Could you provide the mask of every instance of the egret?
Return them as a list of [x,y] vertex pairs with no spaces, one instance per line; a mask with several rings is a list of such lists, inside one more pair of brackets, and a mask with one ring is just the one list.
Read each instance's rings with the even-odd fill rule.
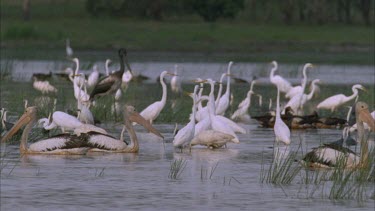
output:
[[180,78],[177,73],[178,71],[178,65],[176,64],[174,68],[175,69],[174,72],[175,75],[171,78],[171,91],[177,94],[179,94],[183,91],[182,90]]
[[307,83],[307,73],[306,75],[307,68],[311,68],[314,66],[310,63],[306,63],[303,68],[302,73],[303,73],[303,77],[301,85],[293,87],[286,93],[285,97],[290,99],[297,95],[303,94]]
[[71,58],[73,55],[73,50],[70,46],[70,40],[68,39],[66,39],[66,54],[68,58]]
[[189,144],[194,137],[195,131],[195,121],[196,107],[197,97],[196,95],[199,88],[199,87],[197,84],[194,88],[194,92],[191,94],[193,99],[192,111],[192,115],[190,118],[190,122],[184,127],[178,131],[174,138],[173,142],[173,146],[177,148],[181,148],[181,149],[189,145]]
[[315,79],[312,83],[313,84],[313,88],[309,94],[302,94],[302,97],[301,94],[298,94],[292,97],[285,106],[285,108],[290,107],[295,114],[299,113],[298,112],[298,109],[302,108],[304,104],[306,104],[307,101],[311,100],[315,92],[317,85],[315,85],[321,81],[319,79]]
[[228,65],[227,74],[227,84],[226,91],[222,97],[220,99],[218,105],[216,109],[216,114],[220,115],[224,115],[225,113],[225,112],[229,106],[230,102],[230,82],[231,80],[230,75],[231,67],[233,64],[233,62],[231,60]]
[[251,104],[251,95],[253,95],[254,94],[253,89],[254,84],[255,86],[256,81],[254,80],[251,82],[250,89],[247,93],[247,95],[245,99],[238,105],[238,109],[235,111],[231,117],[232,120],[242,120],[249,121],[250,119],[249,115],[248,114],[248,110]]
[[356,121],[358,129],[358,139],[361,144],[360,156],[356,155],[354,152],[347,148],[333,144],[328,144],[315,148],[304,156],[302,160],[302,164],[308,167],[313,168],[327,168],[334,167],[340,164],[344,161],[344,168],[358,168],[365,167],[369,164],[368,157],[369,155],[368,142],[365,137],[365,132],[363,124],[366,123],[369,125],[372,131],[375,131],[375,123],[370,114],[368,109],[368,105],[363,102],[357,102],[355,106],[355,113]]
[[173,75],[171,76],[175,75],[166,71],[163,71],[160,75],[160,82],[162,86],[162,99],[153,103],[144,109],[140,114],[141,116],[147,120],[152,124],[155,119],[157,118],[164,107],[166,103],[167,97],[167,87],[164,81],[165,74],[166,75]]
[[330,109],[332,113],[333,112],[340,106],[354,99],[358,96],[358,89],[366,91],[364,90],[366,90],[362,85],[358,84],[354,85],[352,87],[353,94],[350,96],[346,96],[342,94],[335,95],[328,98],[318,104],[317,107],[319,109]]
[[278,85],[277,88],[277,92],[276,117],[274,127],[274,131],[276,139],[276,142],[282,142],[287,145],[289,145],[291,141],[290,138],[290,131],[288,127],[283,121],[281,118],[280,113],[280,89]]
[[279,87],[280,91],[284,93],[286,93],[292,88],[290,82],[289,82],[285,79],[279,75],[275,75],[275,71],[278,69],[278,65],[276,61],[272,61],[273,68],[271,69],[270,78],[271,83],[272,83]]
[[89,89],[91,89],[98,83],[99,77],[99,72],[97,66],[98,65],[94,65],[93,67],[93,71],[89,76],[87,81],[87,85]]

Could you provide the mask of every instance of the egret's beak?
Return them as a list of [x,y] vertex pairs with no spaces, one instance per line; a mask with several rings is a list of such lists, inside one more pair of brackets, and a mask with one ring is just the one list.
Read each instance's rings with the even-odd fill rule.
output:
[[191,80],[191,82],[196,83],[205,83],[208,81],[206,80]]
[[364,122],[368,124],[368,125],[372,131],[375,131],[375,121],[372,117],[368,110],[369,109],[362,109],[361,111],[360,109],[358,116],[359,120]]
[[172,73],[168,72],[165,74],[173,76],[177,76],[177,74]]
[[145,119],[137,112],[133,112],[129,117],[129,119],[131,122],[135,122],[141,125],[145,128],[150,132],[151,132],[160,137],[164,139],[164,136],[156,129],[150,124],[150,122]]
[[195,93],[192,93],[184,91],[184,94],[188,96],[193,97],[193,94]]
[[365,87],[361,87],[363,88],[359,88],[365,92],[367,92],[367,89]]
[[19,131],[21,127],[25,125],[31,121],[31,117],[26,113],[20,117],[20,118],[14,125],[4,136],[1,140],[1,142],[5,142],[6,141],[10,138],[17,132]]
[[232,74],[228,74],[227,72],[226,76],[235,76]]

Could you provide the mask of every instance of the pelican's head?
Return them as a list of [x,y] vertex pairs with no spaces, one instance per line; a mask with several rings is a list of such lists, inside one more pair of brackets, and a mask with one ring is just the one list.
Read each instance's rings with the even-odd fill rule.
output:
[[1,140],[1,142],[4,142],[10,138],[23,126],[36,119],[37,109],[37,107],[33,106],[35,107],[28,107],[25,111],[24,113],[14,125],[4,136]]
[[137,112],[136,111],[134,107],[130,105],[125,105],[124,112],[124,117],[125,121],[128,120],[131,122],[135,122],[141,125],[149,131],[162,138],[164,138],[163,135],[159,134],[161,133],[151,125],[150,122],[145,119]]
[[372,117],[369,111],[368,106],[366,103],[360,101],[356,103],[355,107],[356,121],[359,122],[363,122],[367,123],[371,130],[374,131],[375,131],[375,121]]

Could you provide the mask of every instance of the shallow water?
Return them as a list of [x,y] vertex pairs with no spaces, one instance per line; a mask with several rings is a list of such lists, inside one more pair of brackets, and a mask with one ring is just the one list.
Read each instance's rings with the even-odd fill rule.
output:
[[[330,209],[350,210],[354,208],[361,210],[373,210],[375,200],[369,199],[363,203],[359,203],[355,200],[347,200],[335,201],[327,199],[327,196],[319,192],[310,197],[312,189],[303,184],[298,184],[300,179],[290,185],[279,186],[260,183],[260,174],[262,165],[268,166],[272,159],[274,138],[272,129],[258,128],[256,122],[241,126],[247,129],[247,134],[239,134],[240,144],[228,144],[228,148],[213,150],[197,147],[190,152],[176,150],[171,146],[173,125],[169,124],[159,124],[155,125],[165,137],[165,142],[137,127],[140,144],[140,152],[136,154],[90,154],[83,156],[64,156],[30,155],[20,157],[17,145],[10,145],[1,149],[10,153],[2,162],[7,164],[1,173],[1,210],[32,210],[49,209],[68,210],[72,209],[95,210],[100,210],[112,208],[122,209],[177,210],[190,210],[194,209],[203,210],[247,210],[254,208],[261,210],[278,209],[282,210],[299,209],[315,210],[320,209]],[[292,138],[291,151],[295,151],[301,142],[303,151],[317,145],[322,141],[335,140],[340,136],[340,130],[307,130],[292,132]],[[177,180],[168,178],[171,161],[182,159],[186,161],[186,166]],[[368,194],[374,194],[372,189]]]
[[[238,134],[241,144],[228,144],[228,148],[212,150],[196,146],[191,152],[175,150],[172,145],[174,122],[178,121],[181,128],[191,110],[191,98],[177,99],[177,108],[170,110],[176,97],[171,94],[165,109],[154,126],[165,136],[164,142],[151,134],[146,133],[140,126],[136,126],[141,150],[138,154],[90,154],[83,156],[62,156],[30,155],[19,157],[18,144],[2,145],[0,149],[8,154],[1,157],[1,210],[105,210],[109,209],[128,210],[264,210],[276,209],[281,210],[331,210],[335,209],[346,210],[374,210],[374,196],[373,183],[368,185],[367,199],[364,203],[356,200],[328,200],[329,190],[319,191],[312,194],[312,187],[304,185],[300,175],[289,185],[280,186],[260,183],[262,168],[267,168],[273,157],[274,134],[272,129],[258,128],[258,124],[254,121],[242,125],[248,134]],[[46,102],[50,110],[52,106],[52,98],[41,95],[31,88],[32,84],[28,82],[33,72],[58,71],[72,64],[64,62],[30,61],[12,61],[12,77],[16,82],[2,81],[1,106],[10,110],[10,117],[14,122],[23,110],[22,99],[29,99],[30,104]],[[339,90],[349,95],[351,90],[350,84],[359,83],[366,84],[370,91],[366,94],[360,93],[369,100],[370,108],[373,104],[374,70],[370,66],[339,66],[321,65],[309,73],[309,78],[320,77],[331,86],[322,85],[322,91],[312,105]],[[161,97],[160,85],[152,84],[162,69],[173,70],[174,63],[162,62],[131,63],[135,72],[151,77],[147,84],[131,84],[121,102],[133,104],[140,110]],[[292,131],[292,143],[288,152],[299,150],[298,159],[307,151],[323,142],[335,141],[341,137],[341,130],[315,129],[301,131]],[[265,64],[238,63],[233,68],[233,74],[249,81],[252,75],[260,76],[260,85],[254,87],[255,92],[264,94],[263,104],[267,104],[268,97],[275,97],[275,88],[263,83],[268,83],[269,66]],[[209,77],[218,78],[226,69],[226,63],[189,63],[178,63],[183,70],[181,74],[185,82],[198,76],[204,78]],[[65,110],[76,105],[72,94],[73,90],[70,83],[54,79],[53,83],[59,88],[57,110]],[[301,67],[296,65],[281,65],[280,72],[295,83],[299,83],[301,76],[300,71]],[[249,85],[232,85],[235,101],[229,113],[233,111],[246,94]],[[169,178],[171,163],[180,159],[186,160],[186,167],[177,179]],[[106,124],[100,124],[118,138],[121,129],[120,123],[113,123],[112,118],[100,119]],[[258,114],[262,109],[254,98],[250,111],[252,115]],[[94,115],[104,117],[103,111],[96,109]],[[185,90],[192,91],[192,84],[184,84]],[[354,70],[359,72],[352,77]],[[346,108],[341,112],[346,114]],[[140,94],[145,97],[139,98]]]

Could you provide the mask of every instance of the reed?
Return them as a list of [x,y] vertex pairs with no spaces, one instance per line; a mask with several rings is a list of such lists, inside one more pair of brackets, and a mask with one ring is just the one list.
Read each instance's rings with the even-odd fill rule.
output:
[[181,174],[184,170],[186,166],[187,162],[187,161],[181,158],[182,159],[174,160],[175,161],[171,162],[170,169],[169,173],[168,178],[176,180],[177,179],[178,179]]

